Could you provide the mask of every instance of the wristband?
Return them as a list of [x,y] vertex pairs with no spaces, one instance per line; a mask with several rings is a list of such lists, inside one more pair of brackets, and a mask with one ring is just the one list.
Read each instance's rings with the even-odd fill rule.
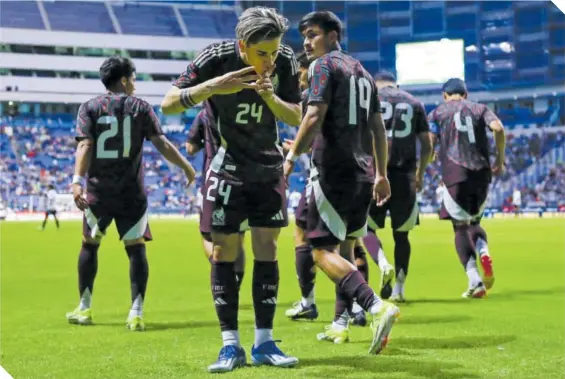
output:
[[293,151],[289,151],[285,159],[286,161],[295,162],[298,158],[298,156],[294,154],[294,152]]
[[73,175],[72,182],[72,184],[78,184],[84,187],[85,179],[84,177],[77,175]]

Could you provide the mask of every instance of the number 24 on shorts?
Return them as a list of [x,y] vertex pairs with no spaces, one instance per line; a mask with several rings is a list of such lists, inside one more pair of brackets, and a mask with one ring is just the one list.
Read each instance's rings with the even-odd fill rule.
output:
[[213,202],[216,202],[216,197],[211,193],[217,189],[217,194],[223,198],[223,205],[227,205],[230,197],[232,186],[224,181],[226,180],[220,180],[216,177],[209,177],[209,184],[206,195],[206,200]]

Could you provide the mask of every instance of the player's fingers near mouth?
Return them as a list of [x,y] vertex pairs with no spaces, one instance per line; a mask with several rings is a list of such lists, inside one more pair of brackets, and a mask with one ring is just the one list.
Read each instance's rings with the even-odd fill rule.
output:
[[255,72],[255,68],[253,66],[249,66],[237,71],[236,71],[233,73],[235,77],[236,76],[245,75],[252,72]]
[[258,83],[261,79],[262,78],[258,75],[248,75],[240,78],[241,81],[244,82],[257,81]]

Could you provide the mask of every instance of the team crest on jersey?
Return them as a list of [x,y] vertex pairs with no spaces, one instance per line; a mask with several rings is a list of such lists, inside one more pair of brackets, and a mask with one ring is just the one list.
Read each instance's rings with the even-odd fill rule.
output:
[[216,210],[215,210],[212,215],[212,225],[217,226],[224,226],[226,222],[225,219],[225,213],[223,209],[224,208],[220,208]]

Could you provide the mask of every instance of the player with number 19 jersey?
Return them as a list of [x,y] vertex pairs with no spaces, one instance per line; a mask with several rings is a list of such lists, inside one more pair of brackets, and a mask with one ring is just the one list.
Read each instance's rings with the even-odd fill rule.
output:
[[314,61],[310,66],[308,104],[323,103],[327,104],[328,108],[321,130],[315,137],[312,149],[312,165],[310,175],[312,189],[311,198],[308,202],[307,236],[314,247],[319,246],[336,244],[348,237],[358,237],[365,234],[368,211],[375,179],[375,163],[373,153],[373,139],[368,120],[371,115],[380,111],[380,105],[375,84],[371,76],[356,59],[339,50],[334,50]]
[[[144,189],[142,160],[143,142],[154,136],[163,134],[158,119],[151,106],[142,99],[132,96],[113,94],[105,94],[96,97],[82,104],[78,113],[75,139],[79,141],[86,138],[94,141],[93,150],[87,174],[88,178],[86,191],[89,208],[86,213],[85,234],[90,234],[91,223],[89,217],[99,219],[99,223],[110,223],[114,217],[121,238],[138,223],[147,212],[147,197]],[[147,240],[151,239],[148,226],[143,235]],[[103,229],[106,224],[99,227]]]

